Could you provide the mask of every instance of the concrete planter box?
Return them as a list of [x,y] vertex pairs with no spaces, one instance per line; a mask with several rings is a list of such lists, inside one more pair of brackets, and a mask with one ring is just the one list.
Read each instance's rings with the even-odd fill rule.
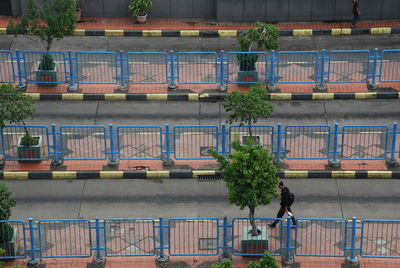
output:
[[241,249],[242,253],[246,253],[250,256],[258,256],[263,255],[266,250],[268,250],[268,235],[266,226],[261,226],[257,228],[261,231],[261,234],[257,236],[253,236],[249,233],[252,228],[251,226],[243,226],[242,228],[241,245]]
[[21,141],[23,136],[20,136],[18,142],[17,152],[19,160],[17,161],[22,162],[42,161],[41,160],[41,153],[42,137],[40,136],[33,136],[34,138],[38,138],[38,144],[36,145],[29,146],[21,145]]
[[39,70],[39,63],[38,63],[35,71],[37,83],[43,86],[55,86],[58,84],[56,83],[50,83],[53,82],[57,82],[57,64],[55,64],[55,66],[54,70]]
[[[239,71],[238,74],[238,86],[247,87],[252,86],[258,83],[258,72],[256,71]],[[249,82],[250,83],[245,83],[245,82]]]

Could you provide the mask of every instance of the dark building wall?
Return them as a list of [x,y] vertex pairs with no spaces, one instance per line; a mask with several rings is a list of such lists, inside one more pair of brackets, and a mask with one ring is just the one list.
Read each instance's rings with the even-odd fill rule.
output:
[[[153,0],[153,5],[149,13],[149,17],[176,18],[205,18],[216,19],[219,21],[229,21],[252,22],[259,20],[271,22],[290,21],[348,21],[352,19],[352,9],[351,0]],[[82,12],[83,16],[92,17],[132,17],[131,13],[127,8],[131,0],[83,0]],[[400,19],[400,0],[360,0],[361,19],[364,20]],[[17,16],[22,14],[26,14],[26,4],[27,0],[11,0],[12,6],[12,13]]]

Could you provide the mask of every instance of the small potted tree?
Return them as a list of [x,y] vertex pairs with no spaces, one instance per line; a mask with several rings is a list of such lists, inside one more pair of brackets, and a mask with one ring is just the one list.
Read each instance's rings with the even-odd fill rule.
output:
[[128,7],[129,9],[133,14],[133,16],[136,16],[137,22],[141,24],[145,23],[147,19],[147,13],[150,8],[152,5],[152,4],[151,0],[131,0],[131,2]]
[[35,71],[36,75],[36,81],[40,84],[42,84],[46,86],[56,86],[57,84],[57,65],[54,61],[52,56],[48,53],[46,53],[42,55],[40,62],[38,62],[37,67]]
[[10,225],[7,221],[11,215],[11,207],[14,207],[16,204],[16,200],[10,197],[12,193],[4,183],[0,183],[0,205],[1,203],[0,210],[0,248],[3,248],[5,252],[3,254],[8,257],[17,256],[18,242],[16,238],[17,234],[17,230]]
[[256,22],[256,28],[248,30],[247,32],[239,34],[237,38],[241,48],[241,52],[237,54],[237,59],[239,66],[238,78],[239,86],[250,86],[255,84],[258,80],[258,72],[256,67],[256,63],[258,59],[258,55],[253,52],[253,46],[256,45],[260,49],[270,50],[277,49],[278,47],[279,30],[274,25]]
[[82,5],[84,4],[84,0],[76,0],[76,22],[80,22],[81,21]]
[[[29,117],[33,117],[35,110],[31,107],[34,102],[32,98],[24,94],[10,85],[11,84],[4,84],[0,86],[0,129],[2,130],[6,125],[6,123],[17,123],[21,122],[25,126],[24,119]],[[26,151],[32,150],[31,147],[33,146],[37,146],[40,148],[41,136],[31,136],[29,133],[27,128],[25,127],[25,135],[18,138],[19,142],[17,148],[18,158],[23,160],[26,158],[25,160],[32,160],[32,158],[36,158],[35,160],[41,159],[41,156],[35,153],[27,153]],[[40,153],[40,149],[33,149]]]

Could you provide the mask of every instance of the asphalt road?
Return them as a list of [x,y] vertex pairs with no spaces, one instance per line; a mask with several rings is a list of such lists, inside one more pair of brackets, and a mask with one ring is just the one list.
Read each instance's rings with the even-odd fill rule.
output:
[[[220,125],[226,121],[223,103],[183,102],[144,102],[82,101],[73,102],[65,101],[40,101],[35,104],[37,112],[34,120],[26,120],[28,124],[47,125],[55,124],[60,125],[106,125],[110,124],[119,125],[163,125],[168,123],[172,126],[179,125]],[[272,117],[267,120],[260,120],[257,125],[275,125],[280,122],[284,125],[295,124],[332,124],[336,122],[341,125],[372,124],[376,125],[391,124],[400,118],[400,107],[397,100],[336,100],[334,101],[273,101],[274,111]]]
[[[72,37],[67,37],[59,41],[55,41],[51,50],[60,51],[112,51],[119,52],[120,50],[128,52],[159,51],[167,52],[172,50],[177,51],[239,51],[238,43],[235,37],[208,38],[192,37],[90,37],[74,36]],[[383,49],[394,49],[399,48],[400,38],[400,34],[393,34],[391,35],[369,35],[347,36],[320,36],[280,37],[280,50],[301,51],[326,49],[335,50],[345,50],[368,49],[380,48]],[[0,42],[0,50],[13,50],[17,49],[28,50],[45,50],[44,43],[35,36],[25,36],[1,35]]]
[[[163,217],[247,217],[248,212],[227,203],[227,191],[223,181],[172,180],[87,180],[71,181],[66,180],[58,181],[39,180],[31,181],[4,181],[14,192],[13,196],[17,199],[17,205],[12,212],[12,219],[27,219],[32,216],[36,219],[67,218],[105,218],[150,217],[154,218]],[[350,219],[354,216],[366,219],[397,219],[400,208],[400,189],[397,180],[313,179],[288,179],[284,181],[296,196],[293,209],[297,217],[340,218]],[[257,217],[274,217],[279,209],[279,198],[268,206],[260,208],[255,212]]]

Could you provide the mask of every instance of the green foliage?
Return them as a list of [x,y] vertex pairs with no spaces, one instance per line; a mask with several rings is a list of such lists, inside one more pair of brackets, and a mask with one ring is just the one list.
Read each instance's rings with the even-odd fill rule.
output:
[[152,4],[151,0],[131,0],[131,2],[128,7],[131,12],[132,10],[133,15],[136,16],[142,16],[146,15],[148,10],[149,10],[152,5]]
[[14,231],[12,227],[9,223],[1,222],[0,225],[0,244],[3,244],[4,246],[4,243],[12,240],[13,235]]
[[52,55],[48,53],[46,53],[42,55],[39,65],[39,70],[54,70],[55,68],[55,64]]
[[267,24],[259,22],[256,22],[256,29],[251,29],[244,33],[238,35],[237,39],[243,52],[252,51],[254,45],[256,44],[259,49],[272,50],[277,49],[279,45],[278,41],[279,37],[279,31],[277,27],[271,24]]
[[276,262],[275,258],[274,257],[270,255],[268,251],[267,250],[264,254],[264,256],[259,260],[260,261],[255,263],[251,261],[247,267],[248,268],[279,268],[279,266]]
[[238,60],[239,64],[239,67],[240,71],[252,71],[256,70],[256,63],[258,59],[258,55],[255,53],[238,53],[236,56]]
[[214,264],[210,267],[213,268],[230,268],[234,267],[232,265],[232,261],[230,260],[226,260],[222,262],[217,264]]
[[21,145],[28,147],[31,146],[38,145],[39,143],[39,139],[38,137],[34,137],[29,134],[25,134],[21,139]]
[[273,157],[266,148],[254,143],[249,139],[246,144],[242,145],[237,140],[232,142],[233,152],[229,154],[227,159],[222,155],[212,150],[211,155],[216,158],[220,165],[220,169],[223,170],[223,178],[228,189],[228,199],[231,204],[234,204],[242,210],[247,207],[251,208],[255,208],[262,205],[267,205],[278,196],[277,187],[280,181],[277,175],[278,169],[273,163]]
[[4,128],[7,123],[16,123],[21,122],[23,123],[25,118],[31,117],[33,118],[35,112],[34,108],[31,107],[34,102],[32,98],[28,96],[16,89],[10,84],[4,84],[0,86],[0,129]]
[[67,36],[73,35],[75,29],[76,17],[76,5],[75,0],[29,0],[27,3],[28,15],[22,18],[20,23],[17,25],[9,23],[10,28],[15,29],[14,34],[21,34],[29,32],[39,36],[42,40],[47,42],[47,50],[50,50],[52,43],[54,39],[59,40]]
[[227,122],[230,124],[234,123],[238,123],[241,125],[251,125],[257,123],[258,119],[265,119],[271,116],[273,111],[273,107],[270,101],[269,102],[270,96],[263,87],[256,86],[251,87],[249,92],[240,92],[234,91],[227,96],[224,103],[224,108],[227,113]]
[[[0,220],[8,220],[11,215],[11,207],[13,207],[17,204],[16,203],[15,199],[11,198],[12,191],[8,189],[6,185],[4,183],[0,183]],[[3,229],[0,229],[0,233],[2,230]]]

